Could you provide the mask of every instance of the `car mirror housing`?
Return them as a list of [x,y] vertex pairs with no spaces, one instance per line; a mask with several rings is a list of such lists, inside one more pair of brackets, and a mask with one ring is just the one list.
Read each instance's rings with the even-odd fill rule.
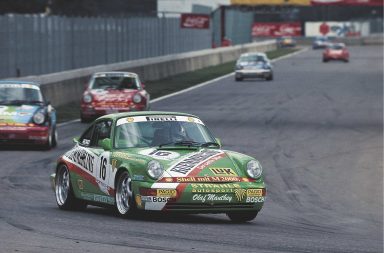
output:
[[74,139],[73,137],[73,142],[77,144],[78,142],[79,144],[79,137],[75,137]]
[[222,146],[221,139],[217,138],[215,138],[216,142],[220,145],[220,148]]
[[112,145],[111,140],[110,138],[106,138],[98,142],[98,145],[104,149],[106,151],[108,151],[112,149]]

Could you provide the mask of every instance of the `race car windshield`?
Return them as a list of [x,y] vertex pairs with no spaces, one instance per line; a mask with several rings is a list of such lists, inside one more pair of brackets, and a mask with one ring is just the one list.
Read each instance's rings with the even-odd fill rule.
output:
[[257,55],[251,55],[247,56],[243,56],[240,58],[240,62],[265,62],[265,58],[263,56]]
[[95,77],[91,87],[93,89],[137,89],[140,87],[137,78],[124,76],[107,76],[103,77]]
[[37,88],[23,88],[15,86],[14,87],[10,86],[4,86],[0,85],[0,104],[5,105],[31,104],[42,103],[44,101],[41,93],[39,89]]
[[166,122],[135,122],[124,124],[117,126],[115,133],[115,147],[118,148],[153,147],[172,146],[219,146],[208,130],[204,125],[192,122],[168,121]]
[[342,45],[330,45],[329,48],[335,50],[340,50],[344,48]]

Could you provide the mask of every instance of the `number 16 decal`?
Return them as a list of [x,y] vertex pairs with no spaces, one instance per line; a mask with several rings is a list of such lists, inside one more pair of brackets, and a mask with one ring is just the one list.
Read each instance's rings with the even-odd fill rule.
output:
[[106,178],[106,174],[107,162],[107,158],[103,157],[104,156],[101,156],[100,165],[99,174],[99,178],[102,178],[104,181]]

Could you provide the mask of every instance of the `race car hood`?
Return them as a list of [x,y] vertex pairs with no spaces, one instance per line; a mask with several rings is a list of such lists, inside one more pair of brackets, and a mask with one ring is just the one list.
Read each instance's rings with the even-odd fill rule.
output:
[[129,89],[106,89],[108,90],[100,89],[94,89],[96,90],[91,90],[90,93],[92,94],[94,101],[100,102],[113,103],[117,103],[121,102],[126,103],[132,101],[133,96],[137,93],[137,90]]
[[[162,180],[173,178],[175,182],[177,178],[200,177],[246,177],[244,166],[246,161],[248,161],[252,158],[245,156],[239,158],[232,152],[218,149],[192,148],[174,148],[166,149],[146,148],[136,149],[137,154],[134,158],[130,153],[130,159],[143,161],[142,163],[146,164],[152,160],[157,160],[163,167],[165,171]],[[113,155],[123,158],[121,153],[119,152]],[[246,159],[243,162],[242,159]]]
[[20,123],[25,124],[31,122],[31,119],[35,113],[40,107],[41,106],[33,105],[19,105],[17,106],[13,105],[7,106],[9,105],[0,105],[0,123],[8,123],[6,124]]

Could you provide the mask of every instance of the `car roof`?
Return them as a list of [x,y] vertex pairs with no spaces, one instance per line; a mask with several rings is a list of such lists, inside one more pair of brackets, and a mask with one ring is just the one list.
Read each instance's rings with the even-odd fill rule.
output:
[[118,74],[122,75],[121,74],[133,76],[137,76],[139,75],[133,72],[116,71],[107,71],[105,72],[97,72],[92,75],[95,76],[99,75],[114,74]]
[[117,119],[126,117],[143,116],[162,115],[173,115],[200,118],[192,114],[176,112],[158,111],[138,111],[136,112],[127,112],[117,113],[105,115],[99,118],[100,119]]
[[28,81],[8,80],[0,80],[0,85],[3,84],[26,84],[35,85],[40,87],[40,84],[35,82]]
[[249,53],[244,53],[240,55],[243,56],[252,56],[257,55],[266,56],[266,54],[261,52],[251,52]]

